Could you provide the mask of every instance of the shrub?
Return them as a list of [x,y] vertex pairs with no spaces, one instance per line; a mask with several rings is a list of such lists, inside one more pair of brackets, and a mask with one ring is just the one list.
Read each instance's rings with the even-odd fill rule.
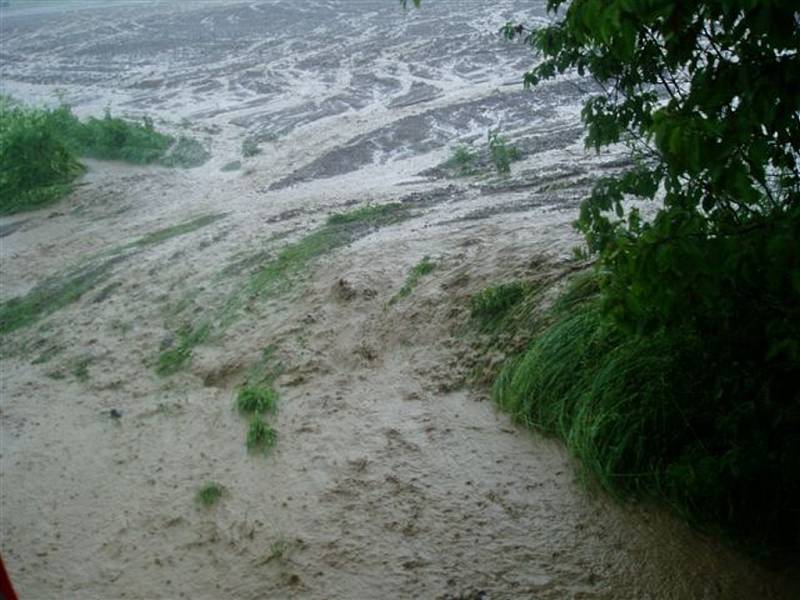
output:
[[500,136],[498,132],[491,130],[488,134],[489,147],[491,159],[497,171],[502,174],[510,173],[510,168],[511,162],[521,159],[520,153],[517,148],[509,145],[506,139]]
[[57,123],[62,117],[61,110],[29,109],[15,104],[6,98],[0,98],[0,187],[2,194],[0,201],[0,214],[7,214],[40,207],[59,199],[71,191],[71,183],[83,170],[71,148],[65,143]]

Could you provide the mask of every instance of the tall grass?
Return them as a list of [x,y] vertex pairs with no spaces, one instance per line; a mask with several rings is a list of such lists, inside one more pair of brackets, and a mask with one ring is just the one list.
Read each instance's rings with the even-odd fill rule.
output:
[[[746,542],[752,550],[793,545],[800,531],[800,435],[797,427],[800,402],[781,404],[783,398],[768,406],[757,406],[748,390],[757,376],[743,363],[732,369],[730,364],[720,364],[717,349],[710,350],[702,338],[689,328],[657,332],[646,336],[620,329],[604,316],[597,288],[585,283],[571,288],[551,310],[548,322],[525,351],[509,362],[494,381],[493,394],[498,404],[521,423],[561,438],[581,463],[583,471],[615,496],[656,498],[664,501],[690,522]],[[728,393],[718,394],[723,379]]]

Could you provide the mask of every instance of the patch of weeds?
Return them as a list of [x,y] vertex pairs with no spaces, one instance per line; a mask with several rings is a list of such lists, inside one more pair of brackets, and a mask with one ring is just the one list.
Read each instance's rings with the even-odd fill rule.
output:
[[374,226],[381,226],[401,221],[405,218],[403,205],[399,203],[390,203],[378,205],[369,205],[346,212],[339,213],[335,213],[329,216],[327,220],[327,225],[343,225],[359,223]]
[[296,241],[285,246],[274,257],[254,272],[244,286],[234,292],[223,308],[220,316],[224,326],[236,319],[235,312],[246,300],[263,297],[268,294],[284,292],[290,288],[296,275],[301,272],[315,259],[366,235],[375,228],[399,222],[410,217],[411,213],[406,207],[398,203],[381,205],[371,205],[348,212],[334,214],[329,217],[325,225]]
[[48,362],[53,358],[62,352],[64,349],[63,347],[56,345],[52,345],[41,352],[31,363],[32,365],[44,364]]
[[144,247],[159,244],[172,238],[190,233],[209,225],[227,216],[228,215],[224,213],[206,215],[195,218],[183,223],[164,228],[145,235],[123,248],[136,247]]
[[464,145],[459,145],[454,149],[453,154],[443,165],[446,168],[455,170],[458,176],[468,176],[477,173],[476,162],[478,158],[477,154],[468,146]]
[[425,256],[421,261],[412,267],[402,288],[390,299],[390,304],[394,304],[401,299],[407,297],[417,285],[421,278],[435,270],[438,265],[431,260],[429,256]]
[[221,484],[210,482],[203,485],[197,492],[195,498],[196,502],[203,507],[208,508],[216,504],[221,499],[225,492],[225,489]]
[[23,296],[14,298],[0,304],[0,333],[4,335],[20,328],[28,326],[42,318],[80,299],[84,294],[109,277],[113,266],[123,257],[115,257],[99,264],[94,264],[71,270],[65,275],[60,277],[56,276],[47,279]]
[[242,143],[242,155],[247,158],[255,156],[262,152],[257,142],[251,138],[245,138]]
[[237,160],[226,163],[222,168],[221,166],[221,172],[230,172],[237,171],[241,169],[242,165],[241,161]]
[[101,303],[108,299],[113,293],[117,289],[122,286],[122,282],[115,282],[106,286],[93,298],[92,302],[96,304]]
[[172,136],[156,131],[151,118],[145,117],[140,123],[112,116],[108,109],[103,118],[99,119],[91,117],[83,124],[75,118],[64,120],[70,133],[67,139],[77,154],[98,159],[123,161],[141,164],[149,164],[159,161],[174,143]]
[[197,326],[185,325],[178,333],[178,339],[175,347],[164,350],[159,354],[156,365],[156,372],[162,376],[168,376],[177,372],[191,359],[193,347],[205,341],[210,333],[210,327],[207,323],[203,323]]
[[519,151],[516,147],[509,145],[507,140],[499,135],[498,131],[489,131],[488,137],[490,156],[497,171],[502,174],[509,174],[511,162],[521,159],[521,155]]
[[272,388],[264,385],[248,384],[239,390],[237,397],[236,404],[237,408],[240,413],[249,415],[251,414],[262,415],[268,413],[274,414],[277,410],[278,396],[277,392]]
[[524,299],[526,290],[524,284],[520,282],[512,282],[488,287],[473,296],[470,301],[471,317],[485,325],[496,323],[504,317],[510,309]]
[[163,166],[172,167],[191,168],[200,166],[207,162],[212,155],[197,139],[181,136],[170,149],[167,155],[159,161]]
[[80,382],[85,383],[90,379],[89,366],[92,361],[92,357],[87,356],[80,357],[73,363],[71,373]]
[[277,438],[275,430],[258,415],[253,415],[250,420],[246,439],[246,446],[249,452],[263,451],[266,454],[275,445]]
[[270,559],[276,559],[278,560],[284,557],[289,548],[289,543],[284,539],[282,538],[277,540],[270,545]]

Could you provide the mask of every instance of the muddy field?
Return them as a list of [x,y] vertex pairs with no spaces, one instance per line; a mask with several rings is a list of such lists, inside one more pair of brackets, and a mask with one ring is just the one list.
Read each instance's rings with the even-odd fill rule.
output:
[[[408,14],[386,0],[45,2],[13,1],[0,11],[2,91],[29,102],[69,101],[79,115],[151,116],[160,128],[200,139],[213,156],[202,168],[180,170],[88,161],[89,169],[74,194],[48,209],[0,219],[1,300],[43,298],[53,305],[2,341],[0,550],[22,599],[501,598],[745,599],[798,597],[798,582],[746,560],[651,507],[617,505],[585,490],[560,445],[517,428],[493,408],[486,389],[465,385],[474,351],[469,325],[468,297],[489,284],[565,270],[578,239],[569,226],[581,197],[596,178],[626,165],[622,154],[585,152],[578,114],[589,82],[569,78],[526,93],[518,81],[531,58],[522,46],[502,41],[496,30],[508,19],[542,20],[544,2],[432,1]],[[236,391],[258,369],[274,369],[281,404],[273,422],[279,440],[268,456],[248,454],[244,442],[247,423],[233,408]],[[498,176],[486,161],[487,131],[498,129],[522,153],[510,176]],[[329,215],[373,205],[388,205],[382,219],[331,226]],[[459,178],[446,164],[458,144],[470,144],[478,157],[473,174]],[[173,374],[159,374],[160,359],[195,333],[190,358]],[[411,268],[427,256],[437,265],[406,297],[397,297]],[[218,482],[225,492],[213,508],[198,507],[194,495],[205,482]]]

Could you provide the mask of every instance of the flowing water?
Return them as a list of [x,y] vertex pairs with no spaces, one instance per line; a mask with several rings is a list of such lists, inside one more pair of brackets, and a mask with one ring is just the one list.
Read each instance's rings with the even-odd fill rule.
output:
[[[490,283],[562,270],[579,240],[570,227],[580,199],[596,178],[626,165],[624,154],[585,152],[578,112],[589,82],[569,76],[525,92],[519,76],[534,60],[523,45],[503,41],[496,31],[507,20],[543,23],[545,2],[430,1],[408,13],[387,0],[11,2],[0,10],[2,92],[33,103],[68,101],[79,115],[151,116],[159,128],[203,141],[213,156],[202,168],[175,170],[92,161],[75,194],[47,209],[0,220],[2,301],[32,292],[81,288],[80,298],[3,339],[0,550],[22,599],[378,598],[792,598],[799,588],[789,575],[770,572],[649,506],[619,506],[584,489],[561,445],[518,428],[494,409],[484,389],[463,386],[474,350],[464,333],[469,296]],[[277,445],[267,457],[248,455],[244,443],[247,422],[232,407],[237,388],[258,368],[280,365]],[[383,203],[401,203],[396,216],[379,227],[353,226],[344,238],[305,259],[277,287],[256,288],[260,267],[322,235],[329,214]],[[478,165],[478,174],[453,179],[441,166],[462,143],[484,152],[488,130],[499,130],[523,155],[506,178]],[[174,348],[182,330],[210,323],[212,333],[194,349],[187,367],[166,378],[155,373],[159,353]],[[438,265],[407,297],[392,303],[410,268],[427,255]],[[194,493],[208,480],[225,486],[223,499],[213,508],[198,508]],[[259,145],[259,155],[242,156],[243,140]]]

